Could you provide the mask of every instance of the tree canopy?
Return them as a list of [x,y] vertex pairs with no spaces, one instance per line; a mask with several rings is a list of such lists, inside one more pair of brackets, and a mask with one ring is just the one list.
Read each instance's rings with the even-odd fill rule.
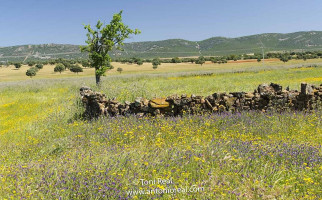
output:
[[124,45],[123,41],[127,38],[129,38],[130,34],[135,34],[135,35],[140,33],[140,31],[136,29],[134,30],[131,29],[126,25],[122,22],[122,11],[118,12],[120,13],[114,14],[113,18],[109,24],[103,27],[103,23],[99,20],[96,25],[94,30],[90,25],[85,25],[84,27],[87,31],[87,41],[86,39],[87,46],[81,47],[81,52],[89,52],[89,57],[90,65],[95,68],[96,84],[99,85],[100,81],[100,77],[104,75],[107,69],[108,69],[112,66],[110,65],[111,59],[109,53],[114,47],[120,50],[122,50],[121,46]]

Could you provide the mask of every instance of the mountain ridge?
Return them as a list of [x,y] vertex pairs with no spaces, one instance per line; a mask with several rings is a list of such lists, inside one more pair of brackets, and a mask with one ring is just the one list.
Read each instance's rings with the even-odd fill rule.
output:
[[[148,41],[125,43],[124,46],[124,51],[114,50],[111,53],[112,58],[129,57],[151,58],[156,57],[184,57],[204,55],[205,56],[214,56],[234,54],[239,54],[260,53],[264,48],[265,52],[280,51],[288,51],[305,50],[322,49],[322,31],[297,31],[299,32],[287,33],[264,33],[238,37],[233,38],[229,37],[218,36],[199,41],[191,41],[183,39],[170,39],[155,41]],[[68,44],[57,44],[51,43],[49,44],[41,44],[35,45],[31,44],[23,45],[18,45],[6,47],[0,47],[0,61],[5,61],[33,59],[39,59],[72,58],[70,59],[81,58],[86,58],[88,54],[80,52],[80,45]]]

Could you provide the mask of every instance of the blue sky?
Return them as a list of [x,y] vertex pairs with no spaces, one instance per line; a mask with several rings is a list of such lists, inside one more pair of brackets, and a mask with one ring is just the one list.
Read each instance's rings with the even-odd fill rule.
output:
[[126,42],[162,40],[166,39],[179,38],[195,41],[201,40],[216,36],[235,37],[263,33],[270,33],[274,32],[283,33],[314,30],[322,31],[322,0],[316,0],[255,0],[155,0],[93,0],[89,1],[81,0],[0,0],[0,46],[6,46],[26,44],[58,43],[63,44],[84,44],[86,32],[83,28],[83,24],[94,24],[100,19],[108,24],[113,14],[123,10],[123,22],[131,28],[139,28],[143,33],[126,40]]

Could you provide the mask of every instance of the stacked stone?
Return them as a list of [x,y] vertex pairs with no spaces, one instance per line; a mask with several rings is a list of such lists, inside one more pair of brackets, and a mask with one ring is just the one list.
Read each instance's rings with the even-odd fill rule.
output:
[[94,92],[88,87],[82,87],[80,90],[80,94],[82,99],[83,105],[84,105],[86,110],[85,111],[84,115],[85,115],[91,118],[95,118],[101,115],[106,114],[106,108],[107,102],[105,94],[102,94],[98,92]]
[[185,94],[180,96],[176,95],[173,95],[166,98],[157,98],[150,100],[140,97],[139,97],[133,102],[120,103],[115,98],[107,100],[106,95],[93,91],[87,87],[81,87],[80,92],[82,97],[82,101],[86,109],[84,115],[93,118],[103,115],[113,116],[122,115],[127,116],[131,114],[139,116],[157,116],[161,115],[166,116],[176,116],[186,114],[198,114],[220,112],[236,112],[254,110],[268,111],[273,110],[281,111],[288,110],[306,110],[321,109],[322,105],[322,84],[317,87],[306,83],[302,83],[300,92],[296,90],[288,91],[290,89],[282,90],[282,86],[272,83],[270,84],[260,84],[257,89],[252,92],[247,93],[243,92],[233,92],[228,94],[224,93],[215,93],[209,96],[205,97],[193,95],[189,96]]

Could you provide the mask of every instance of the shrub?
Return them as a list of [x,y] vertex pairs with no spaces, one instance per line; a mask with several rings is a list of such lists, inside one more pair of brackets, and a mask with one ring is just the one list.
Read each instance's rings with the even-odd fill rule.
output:
[[70,67],[70,71],[78,74],[79,72],[83,72],[82,66],[81,68],[79,65],[73,65]]
[[34,75],[35,77],[37,72],[36,68],[31,68],[26,71],[26,75],[30,77],[31,79]]
[[118,69],[117,67],[117,71],[121,73],[123,70],[123,69],[119,67]]
[[89,61],[85,59],[86,60],[82,60],[81,62],[82,66],[86,68],[86,67],[90,67],[90,62]]
[[36,64],[36,66],[35,67],[40,70],[41,68],[42,70],[43,66],[42,64]]
[[36,64],[35,63],[34,61],[28,61],[27,64],[28,66],[32,66]]
[[202,66],[205,62],[205,58],[202,56],[200,56],[195,62],[196,64],[200,64]]
[[137,63],[137,65],[143,65],[143,61],[142,60],[138,60]]
[[59,63],[59,65],[58,63],[54,69],[54,72],[60,72],[60,73],[65,70],[65,66],[61,63]]
[[176,57],[171,59],[171,63],[181,63],[181,62],[180,58]]
[[22,64],[20,63],[14,63],[15,68],[17,69],[21,68]]
[[161,65],[161,62],[159,58],[156,58],[152,60],[153,69],[157,69],[158,65]]

